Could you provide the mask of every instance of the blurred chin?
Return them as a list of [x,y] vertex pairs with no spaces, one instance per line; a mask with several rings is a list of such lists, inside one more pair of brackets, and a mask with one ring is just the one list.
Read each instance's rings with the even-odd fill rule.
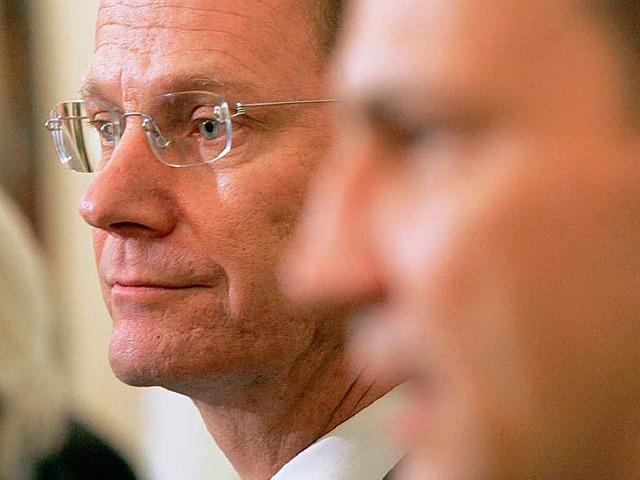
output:
[[467,464],[465,469],[465,459],[457,457],[457,461],[447,461],[454,459],[445,457],[440,457],[432,452],[423,456],[415,453],[409,455],[403,459],[397,470],[397,475],[392,478],[399,480],[490,480],[478,471],[471,470]]
[[480,468],[469,464],[464,457],[448,458],[435,458],[432,456],[421,457],[408,455],[399,466],[397,475],[393,477],[396,480],[499,480],[504,477],[498,477],[489,475]]

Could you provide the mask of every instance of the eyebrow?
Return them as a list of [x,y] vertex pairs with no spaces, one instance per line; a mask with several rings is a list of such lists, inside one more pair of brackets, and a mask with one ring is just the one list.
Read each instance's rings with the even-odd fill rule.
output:
[[382,94],[365,99],[361,99],[359,107],[362,114],[369,122],[380,124],[391,122],[397,117],[397,113],[393,111],[393,106]]
[[383,130],[387,125],[398,125],[407,123],[408,116],[408,112],[404,111],[396,102],[391,101],[391,95],[381,91],[377,91],[368,96],[359,98],[357,102],[357,108],[359,113],[366,121],[370,125]]
[[[259,88],[243,83],[235,82],[221,77],[217,77],[195,73],[184,73],[172,76],[161,84],[166,87],[162,92],[158,92],[158,95],[171,92],[194,91],[202,90],[209,92],[217,93],[225,97],[229,94],[234,97],[243,92],[257,92]],[[104,85],[92,77],[87,77],[82,82],[80,90],[81,99],[95,99],[103,101],[106,103],[114,103],[111,95],[107,94]]]

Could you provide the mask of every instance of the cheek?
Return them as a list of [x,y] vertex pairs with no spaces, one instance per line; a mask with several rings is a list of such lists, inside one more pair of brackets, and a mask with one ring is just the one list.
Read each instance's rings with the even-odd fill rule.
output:
[[[297,161],[280,159],[279,168],[268,167],[273,162],[255,163],[224,176],[218,175],[218,187],[214,198],[204,185],[202,190],[191,188],[192,204],[184,208],[185,224],[190,228],[199,247],[223,267],[228,277],[231,301],[246,303],[251,295],[257,295],[252,301],[256,305],[258,297],[280,295],[275,290],[275,272],[299,218],[308,181],[309,170]],[[211,198],[211,202],[203,202],[201,198]]]
[[107,237],[107,233],[103,230],[98,229],[94,227],[92,231],[93,243],[94,253],[96,257],[100,256],[103,249]]
[[109,288],[104,279],[100,268],[102,255],[108,236],[107,232],[96,228],[94,228],[92,232],[95,263],[97,269],[101,292],[107,309],[112,316],[113,313],[111,301],[111,293]]
[[452,437],[448,448],[455,449],[455,445],[481,432],[497,431],[509,440],[518,434],[511,429],[528,416],[531,368],[527,343],[533,327],[518,316],[520,300],[529,301],[526,281],[514,286],[522,268],[521,252],[530,250],[547,235],[537,234],[530,228],[514,236],[513,229],[520,230],[522,219],[533,214],[527,205],[532,193],[524,190],[515,179],[502,185],[468,182],[462,190],[444,189],[438,191],[419,189],[396,198],[396,204],[386,197],[377,214],[380,236],[379,252],[383,252],[390,278],[393,302],[413,314],[404,316],[407,320],[394,324],[394,328],[407,330],[404,337],[408,355],[415,359],[422,375],[434,375],[442,405],[456,405],[459,415],[444,408],[442,428]]
[[94,227],[92,233],[94,254],[95,260],[95,264],[98,268],[98,271],[101,283],[103,283],[103,279],[100,270],[101,262],[101,258],[103,254],[106,242],[108,238],[109,234],[105,231]]
[[[628,208],[616,203],[616,183],[572,174],[578,180],[570,186],[557,171],[513,172],[494,183],[491,189],[468,183],[467,188],[414,203],[414,211],[400,219],[386,216],[387,232],[379,251],[387,251],[388,270],[392,272],[393,298],[413,312],[413,322],[397,323],[394,328],[407,329],[406,353],[422,362],[423,373],[435,370],[443,379],[440,393],[468,412],[469,428],[480,431],[489,456],[503,465],[527,451],[544,452],[556,440],[569,446],[588,434],[589,418],[602,417],[601,405],[624,405],[625,396],[637,388],[638,329],[633,319],[638,305],[630,293],[639,289],[628,284],[636,265],[628,266],[631,252],[616,224],[629,225]],[[425,354],[424,337],[433,345],[429,357]]]

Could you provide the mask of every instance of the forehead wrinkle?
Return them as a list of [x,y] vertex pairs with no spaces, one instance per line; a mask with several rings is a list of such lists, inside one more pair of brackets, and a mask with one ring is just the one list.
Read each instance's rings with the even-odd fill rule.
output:
[[[261,0],[251,3],[214,1],[160,2],[137,0],[104,0],[99,13],[92,73],[102,87],[102,96],[108,94],[116,100],[135,106],[137,94],[141,99],[153,93],[160,94],[178,90],[204,89],[218,93],[229,99],[233,97],[232,92],[248,92],[246,96],[238,97],[238,101],[257,101],[288,96],[288,89],[303,83],[298,81],[295,65],[307,61],[306,39],[297,35],[301,19],[307,20],[308,11],[299,7],[303,2],[288,0]],[[214,77],[218,82],[184,82],[176,89],[171,77],[188,69],[202,73],[202,77]],[[282,55],[281,49],[273,48],[274,29],[279,37],[290,37],[293,42],[289,54]],[[285,62],[291,67],[279,70],[272,76],[265,73],[275,61]],[[83,94],[96,94],[95,88],[83,88]],[[299,25],[294,29],[290,29],[291,24]]]
[[[286,0],[251,0],[251,10],[242,7],[247,5],[241,2],[200,2],[208,5],[215,3],[212,8],[191,5],[186,2],[162,2],[129,0],[126,2],[114,1],[102,3],[98,16],[98,22],[96,32],[96,44],[100,45],[104,42],[101,36],[111,28],[121,27],[141,31],[161,31],[191,33],[222,33],[244,44],[252,52],[255,48],[253,42],[258,39],[265,43],[264,48],[271,49],[270,34],[261,31],[270,31],[279,38],[290,28],[282,29],[282,20],[290,24],[291,32],[299,31],[301,22],[311,22],[312,18],[301,2]],[[143,51],[155,42],[144,42],[143,34],[131,45],[139,45]],[[175,35],[170,35],[167,44],[178,43]],[[167,50],[168,45],[161,45],[161,51]],[[257,13],[256,5],[264,7]],[[309,34],[312,35],[313,28],[309,28]],[[221,25],[228,27],[222,31]],[[177,44],[178,49],[183,48]]]
[[[246,43],[246,39],[239,33],[230,29],[219,29],[210,27],[204,28],[180,26],[158,25],[154,26],[116,22],[104,22],[96,33],[95,52],[105,47],[115,47],[136,54],[146,53],[165,54],[178,53],[185,49],[181,42],[181,35],[200,33],[210,35],[218,35],[232,38],[235,42]],[[204,42],[201,51],[211,51],[210,43]],[[199,50],[190,45],[190,52]],[[126,35],[121,31],[125,29]]]
[[[255,24],[269,26],[267,14],[252,18],[241,12],[216,10],[215,25],[211,25],[210,15],[185,15],[184,11],[204,11],[193,7],[177,6],[165,4],[146,3],[140,3],[138,7],[117,3],[103,8],[99,14],[94,58],[104,49],[109,58],[109,49],[115,49],[116,55],[120,58],[120,52],[128,52],[142,61],[149,55],[165,57],[177,54],[184,59],[184,47],[188,46],[189,54],[204,54],[212,56],[212,62],[234,65],[233,71],[243,70],[243,74],[257,75],[254,64],[246,61],[245,56],[249,56],[257,47],[251,39],[257,33]],[[159,15],[145,14],[149,9],[160,10],[166,6],[164,13]],[[206,18],[206,25],[194,25],[198,19]],[[234,44],[242,48],[231,49],[223,46]],[[154,66],[140,63],[146,71]],[[260,35],[256,38],[263,38],[265,43],[269,35]],[[203,34],[203,41],[197,41],[199,32]],[[175,21],[178,17],[187,18],[185,22]],[[228,57],[228,62],[221,62],[222,57]],[[178,13],[168,16],[166,11]],[[171,22],[164,21],[166,17],[171,18]],[[269,48],[266,42],[262,48]],[[127,12],[134,10],[133,16]]]
[[239,40],[244,40],[240,34],[232,31],[222,30],[218,30],[211,28],[202,27],[202,28],[178,26],[156,25],[151,26],[147,25],[143,26],[131,23],[111,22],[105,22],[100,27],[102,30],[107,29],[110,27],[125,27],[129,30],[147,31],[150,27],[157,30],[161,31],[163,30],[171,32],[206,33],[217,33],[227,35],[231,37],[234,37]]
[[[160,26],[166,15],[157,15],[158,19],[155,23],[149,22],[154,17],[148,12],[167,10],[175,12],[168,17],[174,20],[181,18],[185,19],[187,24],[200,20],[206,25],[210,25],[213,16],[224,14],[242,19],[252,24],[257,21],[266,26],[271,26],[272,22],[259,20],[265,17],[264,12],[258,16],[252,16],[239,10],[221,10],[221,6],[229,8],[235,5],[240,5],[235,2],[226,3],[222,5],[218,4],[210,8],[192,6],[183,1],[178,4],[168,2],[162,3],[154,1],[138,1],[136,5],[131,5],[136,1],[129,0],[125,2],[115,1],[109,2],[103,0],[98,15],[98,28],[103,25],[103,18],[114,18],[110,22],[105,20],[104,24],[112,22],[123,24],[129,24],[125,19],[132,16],[127,14],[127,10],[138,11],[133,15],[144,17],[148,26]],[[280,17],[283,13],[281,8],[287,5],[277,5],[277,2],[271,3],[266,0],[252,0],[252,12],[255,11],[256,3],[262,6],[276,16]],[[204,15],[192,15],[188,12],[202,13]],[[298,23],[295,19],[291,19],[294,24]],[[294,7],[294,1],[289,6]],[[286,13],[292,13],[289,8]]]
[[[109,5],[103,6],[100,10],[100,12],[107,11],[117,8],[129,8],[133,9],[138,8],[148,7],[150,6],[157,9],[172,9],[180,11],[184,11],[208,13],[220,13],[219,8],[213,8],[209,9],[207,8],[190,6],[183,2],[182,4],[178,5],[167,3],[152,2],[142,3],[135,6],[128,2],[125,4],[121,3],[117,3],[113,5]],[[253,0],[254,5],[255,3],[261,4],[270,9],[275,10],[275,6],[271,5],[266,1],[262,0]],[[250,19],[248,16],[238,12],[227,12],[233,14]]]
[[[181,91],[197,89],[202,89],[225,95],[229,93],[241,93],[246,92],[254,95],[262,89],[250,80],[242,79],[260,78],[251,66],[225,49],[212,49],[208,47],[201,50],[192,50],[192,52],[200,52],[211,55],[220,63],[220,57],[226,57],[230,60],[226,62],[243,68],[242,77],[237,76],[238,68],[233,68],[234,76],[225,71],[215,71],[213,63],[203,62],[198,65],[190,65],[188,70],[179,70],[183,67],[178,63],[176,69],[171,69],[171,73],[164,73],[157,75],[146,66],[147,78],[143,78],[138,71],[133,77],[136,83],[145,83],[145,91],[156,90],[156,94],[166,93],[170,91]],[[122,66],[125,62],[110,62],[115,67],[113,73],[118,75],[110,75],[108,69],[98,68],[99,75],[93,77],[91,71],[83,80],[80,92],[84,98],[110,99],[113,95],[108,92],[116,87],[118,91],[129,90],[126,86],[129,80],[123,71]],[[128,52],[137,57],[139,52],[135,49],[126,44],[114,44],[118,53]],[[97,48],[94,54],[94,58],[100,58],[100,50],[108,50],[112,43],[105,43]],[[108,54],[101,57],[108,58],[112,56]],[[106,74],[104,80],[100,77]]]
[[[102,8],[98,16],[97,32],[109,27],[125,27],[132,30],[156,30],[160,31],[201,33],[199,32],[223,33],[239,40],[244,40],[242,33],[248,30],[247,26],[261,25],[268,28],[272,26],[267,15],[263,14],[256,16],[252,16],[239,10],[221,9],[219,4],[213,9],[199,8],[182,4],[178,5],[167,3],[154,3],[150,2],[137,5],[125,5],[118,3],[109,7]],[[216,29],[219,24],[229,25],[222,16],[241,21],[237,30],[232,29],[224,30]],[[259,2],[275,12],[275,8],[263,1]],[[229,8],[231,4],[223,6]],[[154,11],[159,13],[154,15]]]
[[[221,95],[224,97],[233,97],[251,94],[255,95],[259,88],[236,82],[211,74],[195,72],[188,72],[173,74],[159,82],[167,87],[162,92],[158,92],[158,94],[173,92],[194,91],[205,91]],[[80,92],[83,99],[89,99],[102,101],[106,103],[115,103],[106,92],[105,88],[98,79],[88,76],[83,80]]]
[[[108,0],[103,0],[102,4],[100,8],[100,12],[107,11],[117,8],[127,8],[131,9],[151,7],[157,9],[176,9],[182,11],[186,11],[212,13],[219,13],[219,9],[215,8],[207,9],[209,8],[190,6],[184,1],[177,5],[168,2],[162,3],[154,0],[144,1],[138,0],[137,5],[131,5],[136,2],[130,0],[120,1],[112,0],[110,5]],[[261,4],[268,8],[275,10],[275,6],[270,4],[265,0],[253,0],[253,4]]]
[[[183,48],[181,45],[176,44],[174,49],[169,48],[170,44],[156,41],[150,42],[149,46],[145,46],[143,42],[137,41],[132,42],[126,41],[118,35],[114,35],[110,37],[118,39],[116,40],[107,40],[97,43],[94,55],[97,55],[101,49],[106,49],[113,47],[121,51],[125,51],[137,56],[142,53],[160,53],[167,55],[180,52]],[[238,56],[231,54],[229,50],[225,48],[212,48],[209,44],[199,48],[190,47],[190,53],[220,54],[229,58],[232,62],[232,64],[236,64],[242,67],[248,72],[255,73],[253,67]],[[234,36],[239,40],[245,40],[236,34],[231,34],[226,31],[218,30],[206,30],[210,33],[216,33],[222,35]],[[126,27],[129,28],[136,28],[143,31],[143,27]],[[131,45],[137,43],[137,47]]]

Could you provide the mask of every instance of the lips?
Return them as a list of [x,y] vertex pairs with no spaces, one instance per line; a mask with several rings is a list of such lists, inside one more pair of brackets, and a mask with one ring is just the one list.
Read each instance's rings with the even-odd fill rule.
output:
[[183,278],[179,280],[139,279],[107,278],[106,282],[110,290],[112,300],[123,300],[148,303],[149,302],[154,302],[169,298],[173,298],[178,295],[197,293],[198,290],[210,289],[212,285],[208,285],[198,282],[191,281]]
[[434,394],[428,383],[423,379],[412,377],[403,384],[401,390],[404,400],[402,407],[397,410],[388,418],[388,422],[390,429],[398,442],[402,445],[409,447],[416,443],[425,430],[429,431],[429,425],[433,424],[439,412]]
[[173,302],[179,299],[185,299],[199,294],[199,292],[210,291],[211,287],[198,283],[179,283],[160,281],[152,281],[142,280],[128,281],[116,281],[110,286],[110,302],[114,305],[164,305],[168,302]]
[[192,288],[207,288],[210,286],[200,283],[193,283],[169,281],[147,280],[137,280],[111,279],[107,278],[106,281],[107,285],[111,288],[128,289],[155,289],[178,290]]
[[209,288],[202,285],[193,285],[177,286],[157,284],[142,284],[128,285],[116,283],[111,288],[111,293],[112,297],[140,297],[144,296],[145,298],[149,296],[192,291],[199,289]]
[[103,285],[112,291],[140,291],[144,290],[167,291],[175,291],[198,288],[212,288],[220,285],[227,276],[221,265],[212,258],[197,251],[182,249],[156,242],[146,242],[133,239],[124,239],[108,236],[99,253],[98,266]]

